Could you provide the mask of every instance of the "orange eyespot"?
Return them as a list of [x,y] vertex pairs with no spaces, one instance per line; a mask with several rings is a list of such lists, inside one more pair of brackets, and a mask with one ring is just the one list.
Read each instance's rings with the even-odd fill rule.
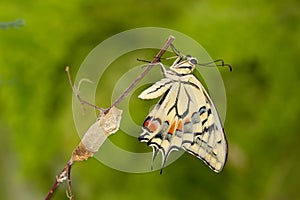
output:
[[148,127],[149,123],[151,119],[149,116],[148,119],[147,117],[143,124],[143,127]]
[[143,127],[148,129],[150,132],[154,132],[158,130],[158,129],[161,125],[161,121],[158,119],[157,118],[152,120],[152,119],[153,118],[149,117],[144,121],[143,126]]
[[151,132],[155,132],[158,128],[160,124],[157,123],[157,121],[153,121],[148,127]]

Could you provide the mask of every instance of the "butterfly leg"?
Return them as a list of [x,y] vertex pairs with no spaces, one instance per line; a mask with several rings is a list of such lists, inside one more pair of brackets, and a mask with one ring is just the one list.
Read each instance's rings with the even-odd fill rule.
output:
[[170,46],[172,50],[176,55],[182,57],[186,57],[178,50],[177,50],[173,44],[170,44]]
[[154,64],[158,64],[160,67],[163,75],[165,75],[167,71],[164,65],[160,62]]

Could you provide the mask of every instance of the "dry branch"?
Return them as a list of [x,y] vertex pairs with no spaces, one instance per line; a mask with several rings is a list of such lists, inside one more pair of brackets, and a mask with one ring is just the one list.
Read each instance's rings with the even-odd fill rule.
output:
[[71,180],[70,174],[72,165],[76,162],[84,161],[93,156],[94,153],[97,152],[100,147],[106,139],[110,135],[118,131],[120,125],[122,110],[117,109],[116,107],[151,69],[155,63],[159,62],[161,57],[174,40],[174,36],[170,36],[165,44],[155,57],[147,67],[129,86],[118,98],[110,107],[105,109],[92,104],[84,100],[80,97],[78,88],[76,88],[72,81],[69,70],[69,67],[66,67],[66,71],[69,79],[70,84],[74,93],[82,106],[87,105],[92,107],[100,111],[101,113],[99,117],[95,123],[91,125],[84,135],[81,141],[75,149],[73,150],[71,158],[67,163],[65,167],[57,177],[55,182],[46,196],[45,200],[50,200],[56,190],[61,183],[67,180],[68,188],[68,195],[69,199],[73,200],[74,196],[72,191]]

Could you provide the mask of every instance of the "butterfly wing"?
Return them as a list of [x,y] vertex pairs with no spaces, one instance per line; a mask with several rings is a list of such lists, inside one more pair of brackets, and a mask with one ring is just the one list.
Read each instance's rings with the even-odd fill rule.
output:
[[214,105],[202,85],[192,74],[181,77],[171,77],[162,79],[141,93],[138,98],[147,99],[152,99],[163,95],[159,102],[148,115],[143,125],[143,132],[138,139],[142,142],[147,142],[147,145],[153,148],[153,161],[159,151],[162,151],[162,168],[168,157],[173,150],[178,150],[181,148],[203,160],[210,168],[217,172],[221,171],[225,163],[227,155],[227,143],[221,121]]
[[162,152],[163,166],[167,158],[168,152],[170,152],[170,149],[179,149],[180,145],[175,147],[170,144],[174,144],[173,139],[168,132],[173,132],[173,130],[177,124],[175,114],[174,112],[168,112],[176,103],[177,99],[176,98],[177,96],[178,84],[174,83],[172,79],[164,78],[142,92],[139,96],[139,98],[144,99],[152,99],[163,95],[158,103],[148,115],[145,120],[143,124],[143,133],[139,137],[139,141],[143,142],[147,142],[147,145],[153,148],[153,161],[160,150]]
[[194,138],[194,141],[188,146],[183,144],[183,149],[199,158],[205,162],[210,168],[216,172],[220,172],[223,168],[226,162],[228,149],[227,141],[222,123],[218,113],[213,103],[205,89],[199,81],[192,74],[187,82],[190,84],[185,84],[186,90],[189,91],[189,94],[194,94],[190,97],[198,102],[197,107],[191,108],[190,111],[190,116]]
[[173,80],[166,78],[164,78],[159,81],[158,81],[148,88],[141,93],[138,97],[142,99],[153,99],[162,96],[172,85]]

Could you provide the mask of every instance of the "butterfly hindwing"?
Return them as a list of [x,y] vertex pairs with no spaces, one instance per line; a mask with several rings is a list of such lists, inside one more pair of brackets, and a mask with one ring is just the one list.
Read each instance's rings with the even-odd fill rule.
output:
[[[142,142],[147,142],[147,145],[152,147],[154,152],[153,151],[154,158],[157,154],[157,150],[162,152],[163,165],[164,164],[172,150],[179,150],[181,143],[181,141],[173,137],[173,134],[175,134],[176,130],[175,128],[178,126],[178,120],[175,112],[172,107],[176,104],[176,99],[178,87],[176,84],[172,83],[169,88],[164,88],[163,84],[157,82],[142,92],[139,98],[145,98],[149,99],[152,98],[156,98],[156,96],[152,96],[154,90],[156,94],[163,94],[162,90],[165,91],[163,96],[158,103],[148,115],[143,125],[143,132],[138,139]],[[173,82],[172,80],[168,79],[163,79],[165,83]],[[150,96],[146,95],[152,95]]]
[[[182,146],[183,149],[192,154],[196,156],[205,162],[212,169],[217,172],[221,171],[226,161],[227,153],[227,142],[225,136],[223,127],[221,121],[213,103],[202,85],[195,76],[191,75],[186,75],[185,79],[189,79],[187,81],[183,79],[184,84],[183,85],[190,100],[189,105],[189,111],[187,116],[183,120],[191,123],[186,124],[183,136],[190,139],[186,140]],[[191,136],[190,132],[192,132],[193,139],[191,143]]]

